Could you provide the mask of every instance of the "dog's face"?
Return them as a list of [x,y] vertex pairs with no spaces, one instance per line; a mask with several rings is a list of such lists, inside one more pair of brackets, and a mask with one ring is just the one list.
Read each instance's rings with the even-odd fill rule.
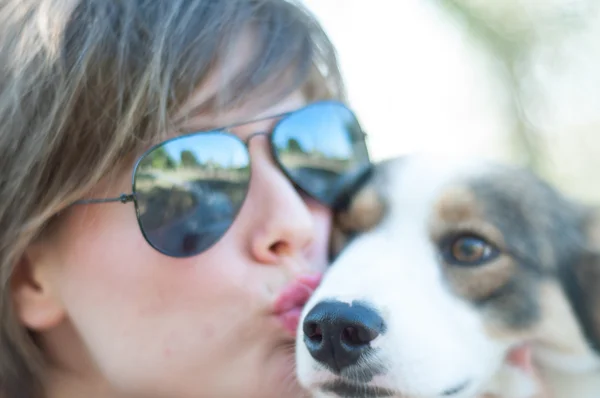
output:
[[337,219],[343,248],[305,309],[299,328],[297,354],[298,377],[304,386],[325,396],[362,397],[388,396],[430,398],[473,397],[499,368],[509,347],[529,339],[536,339],[550,351],[562,352],[585,362],[589,353],[584,337],[561,289],[560,270],[567,263],[580,260],[580,249],[585,243],[581,211],[535,177],[523,171],[480,161],[421,156],[412,156],[377,165],[371,178]]

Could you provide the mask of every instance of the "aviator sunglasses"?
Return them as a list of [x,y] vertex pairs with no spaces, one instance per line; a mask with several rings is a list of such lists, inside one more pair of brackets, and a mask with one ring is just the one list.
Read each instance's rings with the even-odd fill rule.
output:
[[[165,255],[178,258],[199,255],[220,240],[233,223],[247,196],[251,178],[250,155],[247,144],[251,138],[260,134],[269,136],[272,155],[279,167],[296,188],[328,207],[333,208],[358,182],[370,168],[370,163],[365,134],[353,112],[338,101],[320,101],[294,111],[212,130],[183,135],[165,141],[150,148],[136,161],[132,174],[132,193],[112,198],[80,200],[73,204],[127,203],[133,201],[140,229],[148,244]],[[279,119],[271,131],[254,133],[244,140],[230,132],[231,128],[269,119]]]

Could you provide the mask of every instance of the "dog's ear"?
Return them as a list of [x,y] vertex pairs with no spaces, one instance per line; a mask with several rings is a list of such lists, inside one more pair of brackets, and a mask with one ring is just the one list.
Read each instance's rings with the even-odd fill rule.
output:
[[571,281],[567,280],[564,286],[567,294],[571,298],[571,303],[580,320],[585,337],[595,350],[600,354],[600,208],[587,208],[584,213],[582,224],[584,243],[578,260],[574,264]]
[[350,195],[344,204],[336,208],[334,215],[331,237],[330,250],[330,255],[333,260],[356,234],[362,233],[370,230],[380,223],[383,218],[386,211],[386,205],[382,194],[373,178],[369,178],[360,186],[354,194]]
[[587,239],[589,249],[594,250],[597,252],[600,252],[600,207],[596,207],[592,208],[589,208],[587,212],[588,218],[587,216],[584,228]]
[[588,215],[584,223],[584,230],[586,241],[586,246],[580,262],[576,269],[576,274],[586,300],[589,313],[590,331],[591,336],[587,337],[592,338],[596,349],[600,351],[600,208],[588,209]]

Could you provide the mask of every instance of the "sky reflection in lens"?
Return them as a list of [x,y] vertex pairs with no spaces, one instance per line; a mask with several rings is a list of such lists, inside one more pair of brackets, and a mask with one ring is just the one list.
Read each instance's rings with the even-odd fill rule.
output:
[[203,251],[214,244],[226,232],[242,205],[246,194],[250,176],[249,157],[243,142],[236,137],[228,134],[211,132],[179,137],[156,148],[144,157],[137,168],[134,187],[136,195],[140,223],[147,240],[160,251],[173,256],[186,256]]

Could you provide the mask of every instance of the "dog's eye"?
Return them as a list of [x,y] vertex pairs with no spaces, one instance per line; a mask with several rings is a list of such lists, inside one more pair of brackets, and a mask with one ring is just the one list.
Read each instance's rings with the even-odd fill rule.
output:
[[475,236],[467,235],[465,236],[459,236],[450,241],[445,252],[446,261],[454,265],[463,265],[468,266],[479,265],[489,261],[496,257],[500,252],[493,246],[483,239]]

